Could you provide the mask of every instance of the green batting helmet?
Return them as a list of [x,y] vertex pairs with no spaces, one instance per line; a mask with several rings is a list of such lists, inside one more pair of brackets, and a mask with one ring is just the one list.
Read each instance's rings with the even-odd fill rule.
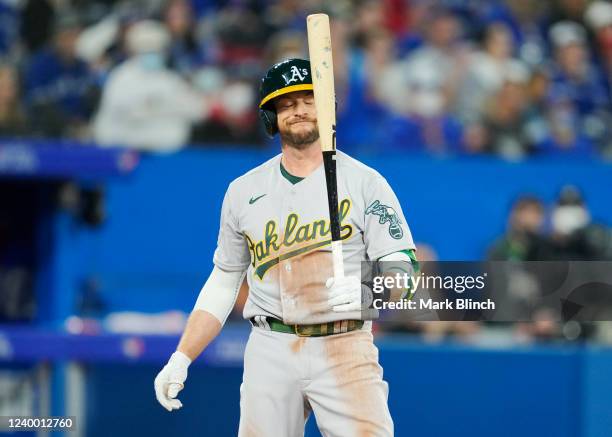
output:
[[293,58],[276,64],[270,68],[262,80],[260,87],[260,94],[259,115],[265,127],[267,133],[272,136],[278,132],[277,117],[273,103],[273,99],[280,96],[291,92],[307,90],[313,90],[310,63],[308,60]]

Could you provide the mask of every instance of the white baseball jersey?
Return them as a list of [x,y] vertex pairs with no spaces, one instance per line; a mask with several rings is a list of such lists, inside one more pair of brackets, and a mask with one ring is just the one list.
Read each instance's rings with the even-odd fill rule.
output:
[[[334,313],[327,303],[326,279],[333,276],[328,202],[323,164],[298,183],[292,184],[281,172],[281,153],[273,158],[233,181],[228,188],[223,202],[217,248],[214,255],[214,264],[225,271],[246,271],[250,291],[244,310],[244,317],[271,316],[282,320],[286,323],[312,324],[347,319],[359,319],[362,312],[346,313]],[[337,151],[337,172],[338,196],[345,274],[361,277],[361,261],[374,260],[397,251],[414,249],[412,236],[398,200],[388,183],[379,173],[345,154]]]

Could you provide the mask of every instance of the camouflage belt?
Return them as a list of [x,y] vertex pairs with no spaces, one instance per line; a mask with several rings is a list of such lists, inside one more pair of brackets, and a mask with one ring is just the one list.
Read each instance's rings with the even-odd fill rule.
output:
[[303,337],[315,337],[339,334],[361,329],[364,323],[362,320],[344,320],[319,324],[286,324],[279,320],[271,317],[257,316],[250,319],[251,325],[277,332],[293,334]]

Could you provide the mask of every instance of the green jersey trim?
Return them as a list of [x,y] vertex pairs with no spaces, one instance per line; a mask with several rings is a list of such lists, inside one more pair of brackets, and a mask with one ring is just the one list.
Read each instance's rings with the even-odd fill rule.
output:
[[280,165],[280,169],[282,176],[286,178],[289,182],[295,185],[296,184],[304,179],[303,177],[298,177],[291,174],[286,170],[281,161]]

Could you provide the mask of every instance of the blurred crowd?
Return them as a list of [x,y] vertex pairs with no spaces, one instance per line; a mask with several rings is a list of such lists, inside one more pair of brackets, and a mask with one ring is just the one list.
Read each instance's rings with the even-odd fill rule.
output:
[[531,154],[612,157],[612,105],[610,89],[612,70],[612,3],[602,0],[339,0],[332,2],[311,0],[0,0],[0,137],[34,136],[91,139],[101,144],[126,145],[146,150],[172,151],[188,144],[234,143],[263,145],[267,142],[257,118],[258,82],[269,66],[288,57],[307,57],[305,18],[311,11],[331,14],[338,109],[338,143],[348,153],[420,151],[437,154],[493,154],[514,160]]
[[523,196],[515,201],[509,214],[506,233],[492,244],[488,254],[488,259],[502,261],[539,261],[570,260],[579,261],[612,260],[612,233],[610,229],[594,221],[587,205],[578,189],[573,186],[566,186],[561,191],[554,205],[548,207],[536,196]]

